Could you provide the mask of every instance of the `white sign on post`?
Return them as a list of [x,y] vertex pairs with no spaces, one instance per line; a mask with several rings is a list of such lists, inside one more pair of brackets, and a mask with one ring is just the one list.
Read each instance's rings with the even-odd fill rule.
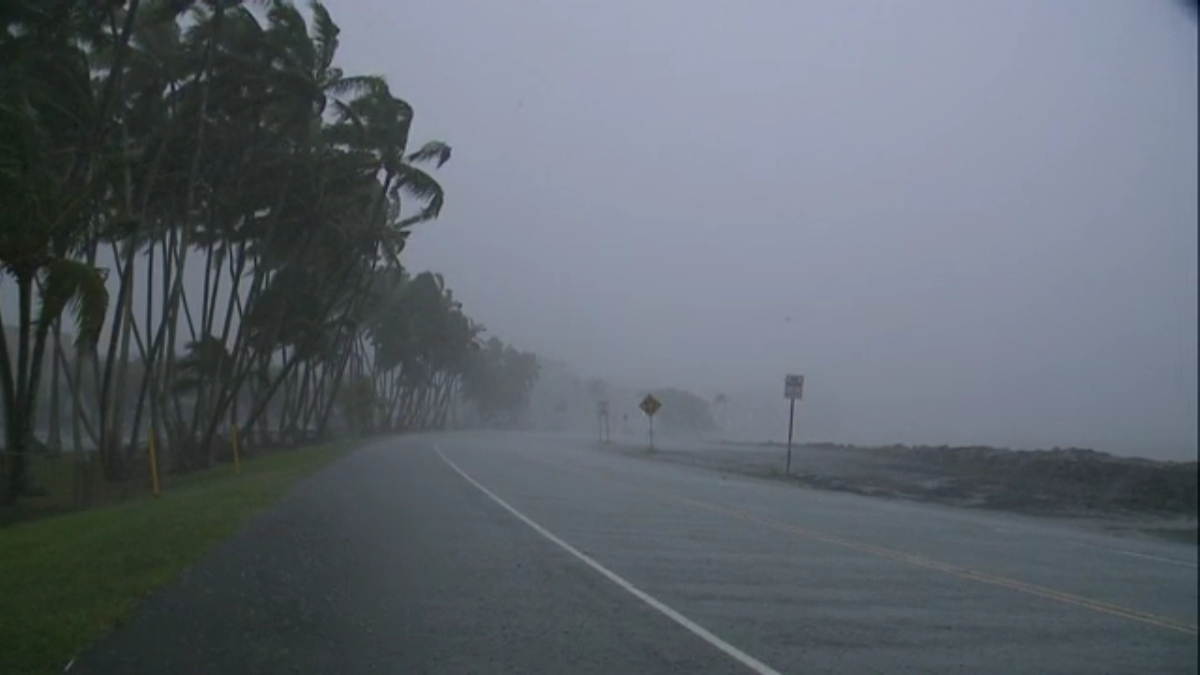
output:
[[804,375],[785,375],[785,398],[795,400],[802,399],[804,379]]
[[804,379],[804,375],[790,374],[785,376],[785,398],[789,400],[789,416],[787,444],[787,451],[785,467],[785,473],[790,476],[790,471],[795,415],[796,401],[802,398]]

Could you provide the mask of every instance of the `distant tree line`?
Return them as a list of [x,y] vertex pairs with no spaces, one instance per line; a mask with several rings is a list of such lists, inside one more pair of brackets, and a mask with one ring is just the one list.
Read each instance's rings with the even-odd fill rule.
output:
[[688,435],[705,435],[715,433],[718,428],[709,403],[706,399],[691,392],[676,388],[662,388],[648,392],[662,403],[662,408],[656,415],[656,421],[664,432]]
[[[466,316],[438,274],[408,274],[399,260],[413,226],[438,217],[446,196],[425,167],[441,167],[452,154],[445,142],[411,143],[413,109],[380,77],[348,74],[335,65],[339,30],[324,7],[313,1],[307,14],[283,0],[246,5],[233,0],[2,0],[0,9],[0,251],[4,283],[15,287],[16,307],[0,307],[0,324],[16,327],[0,333],[0,388],[6,433],[0,470],[0,501],[13,503],[26,485],[29,450],[37,443],[57,444],[60,415],[68,416],[75,448],[92,447],[106,480],[127,480],[149,433],[157,437],[170,470],[187,471],[217,462],[226,430],[237,424],[250,442],[295,435],[326,437],[337,410],[359,431],[441,428],[461,401],[490,423],[515,422],[537,374],[537,358],[492,340],[481,344],[482,327]],[[50,439],[34,438],[38,406],[51,406]],[[187,283],[185,269],[204,281]]]

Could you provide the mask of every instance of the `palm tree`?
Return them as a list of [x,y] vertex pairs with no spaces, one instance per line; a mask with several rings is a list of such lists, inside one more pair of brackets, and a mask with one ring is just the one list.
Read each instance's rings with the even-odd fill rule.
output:
[[[85,434],[96,444],[106,479],[125,480],[147,423],[177,471],[211,464],[216,430],[225,422],[325,430],[339,401],[352,401],[359,412],[376,403],[382,426],[440,428],[462,399],[501,423],[515,423],[537,370],[536,358],[503,344],[481,350],[482,327],[468,317],[439,274],[406,275],[399,258],[415,225],[438,217],[446,197],[430,171],[448,161],[452,149],[438,140],[410,149],[413,109],[376,76],[346,74],[335,64],[340,32],[323,5],[313,2],[305,14],[285,0],[264,0],[262,13],[233,0],[127,0],[112,2],[5,0],[0,3],[0,221],[0,276],[16,288],[15,331],[0,335],[0,386],[6,430],[0,499],[15,500],[24,482],[46,344],[70,390],[77,455],[81,457]],[[82,355],[72,360],[49,336],[73,318]],[[195,289],[184,283],[184,271],[199,266],[205,281]],[[96,261],[108,256],[111,273]]]
[[[0,193],[7,197],[0,215],[0,268],[16,284],[18,307],[15,355],[9,348],[4,332],[0,330],[0,390],[3,394],[6,435],[6,484],[0,494],[0,501],[12,503],[25,485],[26,455],[30,444],[47,338],[52,327],[68,307],[73,307],[81,346],[90,347],[98,337],[103,324],[108,299],[102,271],[73,257],[89,229],[88,210],[95,198],[95,183],[81,167],[93,129],[91,116],[97,112],[86,55],[61,27],[47,22],[78,19],[28,11],[18,33],[11,32],[16,15],[5,16],[5,30],[0,35],[0,52],[7,57],[0,69]],[[35,293],[40,299],[36,315],[33,304]]]
[[[485,424],[517,425],[528,410],[533,387],[541,369],[536,354],[520,351],[493,336],[484,344],[483,348],[473,355],[464,380],[463,394],[465,399],[473,404],[477,413]],[[594,393],[598,388],[593,386],[588,389]]]

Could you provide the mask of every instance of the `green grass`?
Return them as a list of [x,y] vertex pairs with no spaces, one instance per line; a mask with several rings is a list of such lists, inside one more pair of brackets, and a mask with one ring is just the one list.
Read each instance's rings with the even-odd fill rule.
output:
[[138,498],[115,506],[42,519],[0,528],[0,643],[0,674],[19,675],[61,672],[68,661],[125,617],[148,592],[169,582],[214,545],[239,529],[257,512],[287,493],[297,480],[350,451],[355,444],[349,443],[280,452],[244,463],[242,475],[235,475],[228,464],[194,475],[164,490],[161,498]]
[[[148,458],[144,454],[128,459],[128,474],[123,480],[109,481],[103,478],[100,464],[95,453],[86,453],[81,465],[73,453],[66,452],[59,454],[33,453],[28,457],[31,485],[35,488],[31,494],[24,495],[15,506],[0,507],[0,527],[22,522],[93,508],[118,504],[142,496],[150,496],[151,486]],[[169,471],[169,458],[159,458],[163,464],[161,479],[164,490],[204,477],[206,472],[174,474]],[[82,488],[82,503],[77,501],[76,488]],[[257,449],[251,457],[257,456]]]

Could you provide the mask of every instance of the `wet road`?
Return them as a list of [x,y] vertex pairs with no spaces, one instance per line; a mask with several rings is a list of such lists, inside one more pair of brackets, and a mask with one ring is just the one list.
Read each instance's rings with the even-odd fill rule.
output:
[[197,565],[181,581],[146,603],[134,619],[76,661],[72,673],[1033,673],[1195,673],[1198,664],[1196,546],[1106,536],[1051,521],[822,492],[639,459],[576,440],[538,435],[463,433],[379,441],[304,482],[293,495]]

